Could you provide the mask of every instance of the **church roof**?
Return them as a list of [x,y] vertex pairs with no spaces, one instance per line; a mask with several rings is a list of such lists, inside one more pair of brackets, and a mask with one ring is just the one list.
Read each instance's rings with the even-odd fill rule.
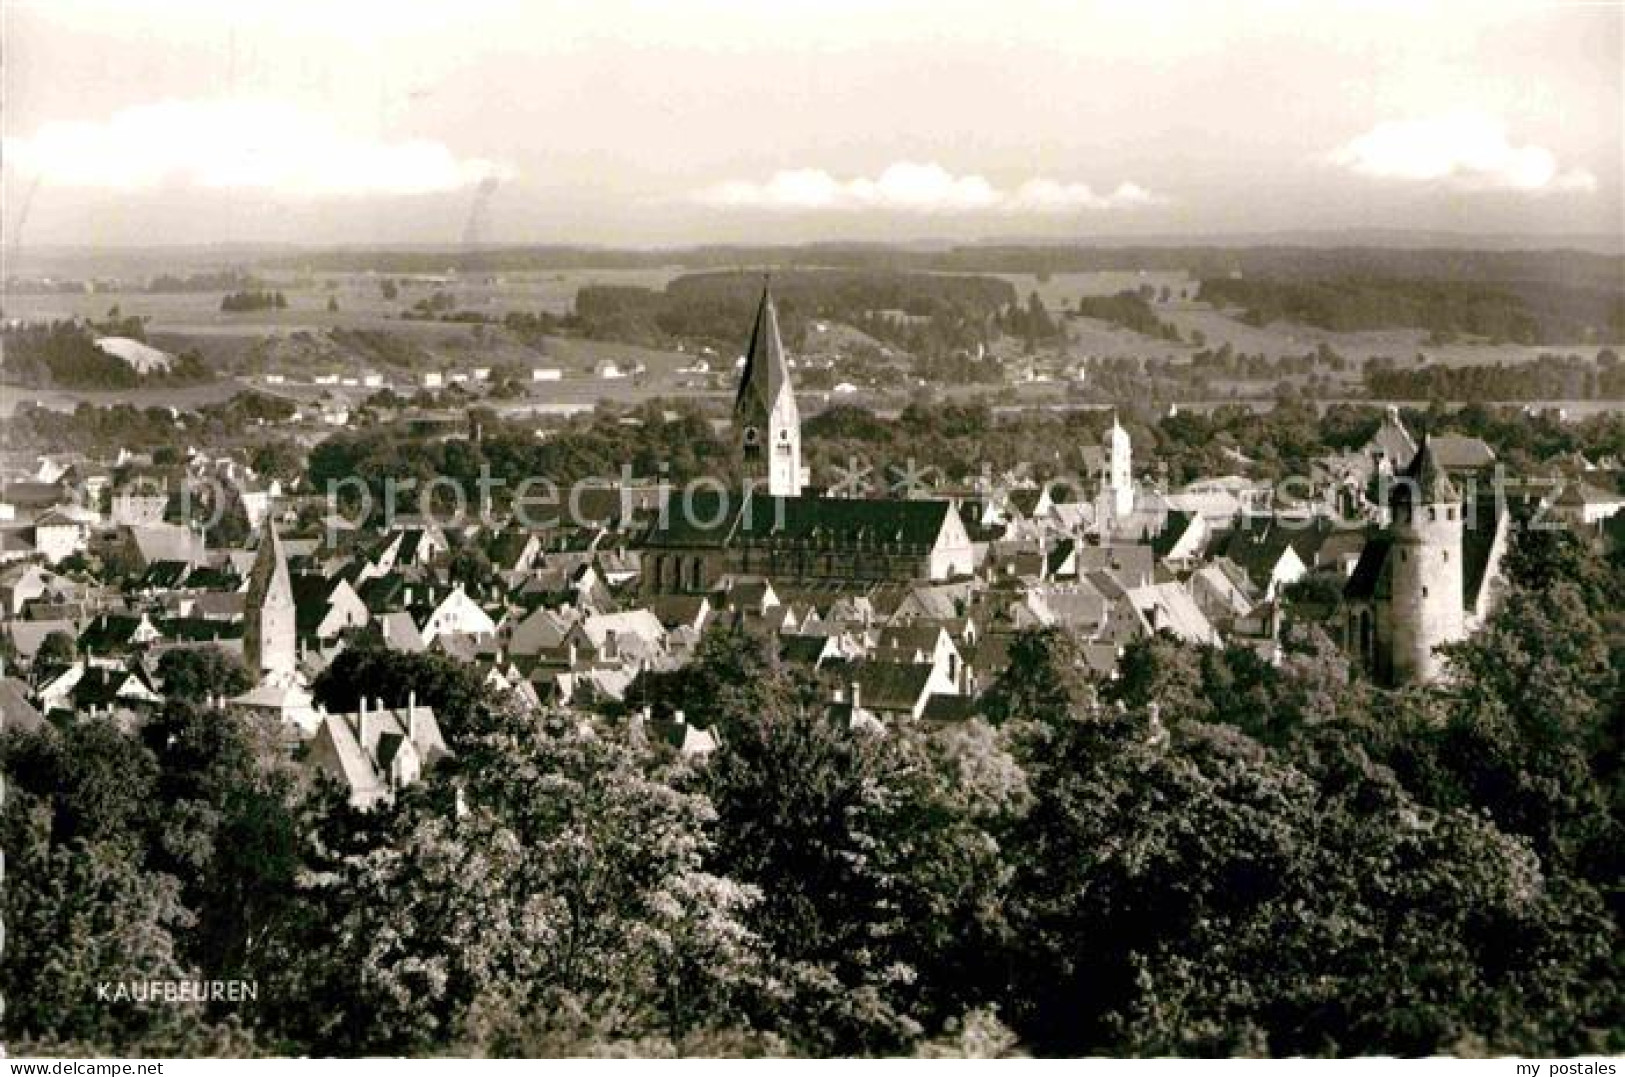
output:
[[1494,450],[1481,438],[1463,435],[1441,434],[1424,439],[1431,443],[1431,449],[1436,465],[1449,471],[1479,470],[1492,467],[1496,460]]
[[649,534],[650,545],[661,547],[718,548],[738,542],[836,549],[934,548],[953,507],[950,502],[929,500],[879,500],[773,496],[759,493],[746,498],[699,489],[689,505],[674,506],[667,520],[655,526]]
[[770,288],[764,286],[734,407],[735,416],[764,416],[771,412],[780,395],[790,390],[790,377]]
[[1399,418],[1397,408],[1389,407],[1383,421],[1366,446],[1367,453],[1379,453],[1398,466],[1404,466],[1411,461],[1417,450],[1416,443]]

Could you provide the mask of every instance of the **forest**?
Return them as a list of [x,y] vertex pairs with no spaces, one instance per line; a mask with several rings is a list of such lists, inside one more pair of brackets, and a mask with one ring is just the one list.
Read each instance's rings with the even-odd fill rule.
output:
[[[786,668],[754,636],[712,633],[669,689],[691,720],[715,731],[721,747],[702,763],[684,759],[626,710],[518,712],[455,660],[357,647],[345,651],[313,686],[328,708],[353,708],[361,697],[432,704],[453,753],[390,805],[362,814],[288,758],[279,737],[206,701],[229,659],[170,660],[171,699],[143,728],[129,733],[95,717],[0,738],[8,789],[0,830],[7,854],[5,991],[9,1047],[20,1054],[607,1055],[1564,1055],[1621,1051],[1621,672],[1625,667],[1625,567],[1564,532],[1523,531],[1515,538],[1507,599],[1481,634],[1453,649],[1450,688],[1380,691],[1362,680],[1321,633],[1295,632],[1281,664],[1156,636],[1131,646],[1116,681],[1089,681],[1070,637],[1050,629],[1023,631],[974,719],[871,733],[837,726],[822,709],[828,688]],[[257,985],[254,1001],[180,1007],[96,1004],[98,982],[156,978],[240,979]]]
[[[882,270],[793,269],[772,274],[772,286],[785,344],[793,350],[800,348],[810,321],[825,318],[850,324],[900,348],[937,352],[952,348],[974,348],[980,335],[976,330],[1019,298],[1010,283],[990,277],[958,277]],[[682,275],[660,290],[628,286],[588,285],[579,289],[574,312],[582,330],[590,337],[660,346],[682,341],[703,343],[731,351],[739,348],[740,325],[751,325],[765,279],[760,273],[716,272]]]
[[1625,335],[1625,292],[1612,289],[1570,287],[1546,281],[1480,281],[1346,276],[1324,279],[1300,279],[1224,277],[1203,279],[1199,297],[1219,308],[1241,307],[1243,320],[1258,327],[1278,321],[1290,321],[1339,332],[1396,328],[1424,328],[1436,344],[1464,338],[1527,344],[1609,342]]
[[144,323],[138,318],[110,318],[107,322],[94,324],[71,320],[9,326],[0,333],[0,348],[6,360],[0,367],[0,382],[33,388],[118,389],[158,385],[184,385],[213,380],[214,374],[200,353],[192,349],[175,356],[168,369],[138,373],[130,363],[95,346],[99,336],[122,336],[145,342]]

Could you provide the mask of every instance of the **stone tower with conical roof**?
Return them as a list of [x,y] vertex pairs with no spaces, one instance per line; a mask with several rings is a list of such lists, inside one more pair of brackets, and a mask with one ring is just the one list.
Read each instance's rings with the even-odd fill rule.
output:
[[764,286],[735,402],[733,420],[736,443],[747,482],[776,496],[798,496],[802,491],[801,440],[799,417],[770,288]]
[[296,664],[296,614],[289,573],[282,545],[270,514],[264,520],[245,598],[244,660],[250,675],[257,678],[267,674],[292,672]]
[[1396,683],[1436,681],[1445,665],[1436,648],[1467,636],[1463,597],[1463,506],[1461,497],[1436,458],[1427,436],[1408,467],[1396,477],[1390,499],[1392,548],[1389,552],[1392,680]]

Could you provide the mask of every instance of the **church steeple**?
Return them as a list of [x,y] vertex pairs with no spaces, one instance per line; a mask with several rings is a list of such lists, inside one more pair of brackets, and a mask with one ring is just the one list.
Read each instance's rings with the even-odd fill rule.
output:
[[778,496],[798,496],[801,491],[800,434],[798,414],[770,287],[764,286],[736,398],[733,415],[736,436],[746,477],[758,483],[765,479],[768,493]]
[[265,673],[293,671],[296,660],[296,628],[295,607],[285,555],[271,514],[267,514],[263,524],[245,598],[244,659],[251,676],[258,677]]
[[1132,465],[1132,446],[1129,434],[1122,426],[1114,408],[1111,425],[1103,439],[1107,462],[1106,498],[1114,522],[1124,519],[1133,513],[1135,505],[1135,495]]

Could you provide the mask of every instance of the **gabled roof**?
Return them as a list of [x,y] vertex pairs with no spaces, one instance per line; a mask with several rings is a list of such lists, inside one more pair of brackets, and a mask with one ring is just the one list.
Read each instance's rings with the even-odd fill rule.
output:
[[1244,517],[1241,525],[1217,538],[1213,555],[1227,558],[1241,568],[1255,585],[1261,588],[1267,587],[1277,567],[1290,550],[1306,567],[1313,564],[1315,553],[1331,530],[1330,522],[1319,517],[1307,523],[1300,519],[1268,517]]
[[848,666],[848,680],[856,680],[861,690],[861,706],[866,709],[888,711],[912,711],[923,699],[934,672],[930,665],[881,661],[865,661]]
[[1154,536],[1151,544],[1157,559],[1165,558],[1178,544],[1195,521],[1200,518],[1196,513],[1180,510],[1174,510],[1168,512],[1159,531]]
[[27,698],[27,686],[21,681],[14,678],[0,677],[0,732],[22,731],[27,732],[39,729],[45,719]]
[[1400,419],[1396,408],[1389,407],[1383,421],[1366,445],[1367,453],[1380,453],[1396,467],[1404,467],[1411,461],[1417,450],[1416,443]]
[[186,582],[191,570],[190,563],[186,561],[166,560],[152,561],[142,577],[139,586],[143,588],[158,590],[168,590],[180,587]]
[[202,537],[187,526],[179,524],[161,523],[128,527],[128,534],[143,562],[149,564],[159,561],[185,561],[195,564],[205,559],[205,546]]
[[1494,465],[1496,458],[1493,450],[1482,438],[1459,435],[1444,434],[1425,437],[1424,442],[1430,444],[1433,456],[1438,466],[1453,471],[1484,469]]
[[1577,480],[1566,484],[1562,492],[1555,500],[1555,504],[1574,507],[1587,506],[1601,506],[1617,504],[1625,502],[1625,496],[1615,492],[1606,491],[1588,483]]
[[923,551],[933,548],[954,509],[950,502],[933,500],[871,500],[754,494],[748,499],[702,490],[695,493],[691,509],[673,508],[663,526],[657,523],[647,536],[650,546],[714,548],[742,542],[840,550],[902,548]]

